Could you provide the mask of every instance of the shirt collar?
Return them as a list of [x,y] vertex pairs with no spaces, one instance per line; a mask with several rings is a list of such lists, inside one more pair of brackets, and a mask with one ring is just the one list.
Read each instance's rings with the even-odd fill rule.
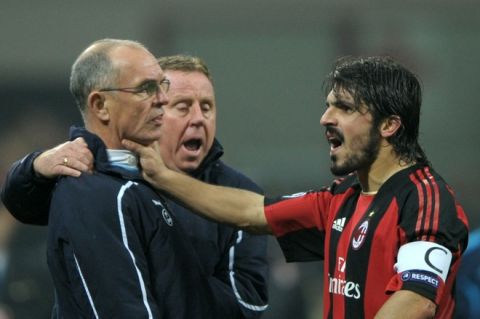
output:
[[132,171],[139,172],[138,163],[138,159],[135,154],[127,150],[111,149],[107,149],[107,156],[111,166],[120,167],[127,170]]

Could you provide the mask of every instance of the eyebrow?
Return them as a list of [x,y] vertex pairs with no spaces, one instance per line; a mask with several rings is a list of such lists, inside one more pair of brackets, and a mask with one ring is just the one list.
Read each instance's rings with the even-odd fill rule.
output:
[[326,106],[330,106],[331,105],[337,107],[342,107],[356,108],[356,107],[355,103],[351,102],[347,102],[346,100],[336,98],[334,101],[330,102],[327,99],[325,102]]
[[159,84],[160,83],[166,79],[168,78],[164,77],[162,79],[158,81],[155,79],[146,79],[141,82],[135,87],[140,87],[146,84],[153,83]]

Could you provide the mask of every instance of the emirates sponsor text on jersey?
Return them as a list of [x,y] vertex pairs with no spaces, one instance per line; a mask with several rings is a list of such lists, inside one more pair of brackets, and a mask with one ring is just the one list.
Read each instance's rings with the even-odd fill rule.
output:
[[328,273],[329,283],[329,293],[341,295],[349,298],[360,299],[361,293],[360,284],[340,278],[332,278]]

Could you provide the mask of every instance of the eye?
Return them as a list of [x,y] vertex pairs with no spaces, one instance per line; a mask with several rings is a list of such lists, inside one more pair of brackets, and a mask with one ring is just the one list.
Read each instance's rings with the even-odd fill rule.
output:
[[156,94],[158,90],[158,86],[156,82],[148,82],[141,86],[141,92],[145,92],[148,96],[152,96]]
[[189,105],[185,102],[177,102],[179,103],[175,103],[174,108],[179,111],[183,112],[187,112],[189,108]]
[[204,112],[208,112],[212,110],[212,105],[209,103],[202,103],[201,106],[202,111]]
[[335,105],[337,108],[345,112],[346,113],[350,114],[355,112],[356,110],[352,105],[345,103],[339,103]]

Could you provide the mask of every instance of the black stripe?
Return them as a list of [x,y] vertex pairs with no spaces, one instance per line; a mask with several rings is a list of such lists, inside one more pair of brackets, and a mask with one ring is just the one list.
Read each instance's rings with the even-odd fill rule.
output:
[[[374,240],[374,236],[378,225],[382,219],[394,196],[394,193],[388,185],[384,184],[379,191],[365,213],[365,215],[354,228],[354,232],[363,223],[368,219],[368,227],[366,237],[362,245],[358,250],[354,250],[352,246],[352,240],[350,240],[347,259],[351,264],[347,263],[346,280],[359,284],[361,288],[361,298],[357,300],[353,298],[345,298],[345,306],[349,311],[345,313],[345,318],[358,319],[360,314],[363,317],[365,313],[364,303],[369,301],[364,299],[368,268],[370,259],[372,244]],[[352,260],[355,260],[355,265],[352,265]],[[375,213],[370,217],[371,211]]]
[[[329,278],[334,276],[336,268],[337,262],[337,248],[341,239],[343,233],[335,230],[330,230],[329,258],[328,270]],[[346,218],[344,226],[344,229],[349,222],[351,217],[355,211],[356,205],[360,193],[358,190],[354,195],[346,199],[335,216],[334,220],[340,219],[345,217]],[[329,319],[333,319],[333,301],[332,294],[330,294],[330,306],[328,316]],[[326,282],[325,285],[330,285],[330,282]]]

